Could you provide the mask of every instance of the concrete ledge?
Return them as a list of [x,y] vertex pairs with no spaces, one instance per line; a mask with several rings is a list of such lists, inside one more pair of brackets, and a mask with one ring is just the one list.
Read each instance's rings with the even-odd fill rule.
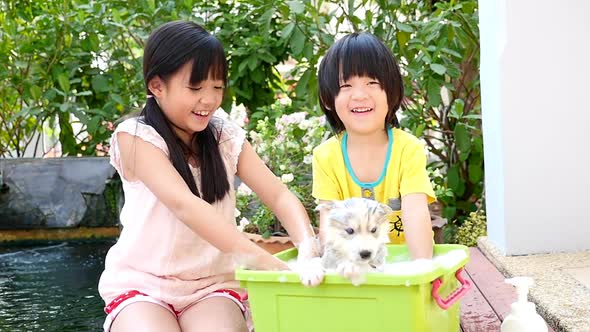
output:
[[485,237],[481,237],[478,242],[478,246],[483,254],[507,277],[520,276],[529,276],[535,279],[535,286],[530,290],[529,300],[536,303],[538,312],[552,326],[555,331],[580,332],[590,332],[590,289],[585,286],[567,271],[568,269],[590,267],[590,251],[583,251],[568,253],[559,253],[518,256],[506,256]]
[[120,231],[119,227],[79,227],[75,228],[32,229],[28,230],[0,230],[0,244],[13,244],[25,242],[42,241],[69,240],[108,238],[115,238],[119,235]]

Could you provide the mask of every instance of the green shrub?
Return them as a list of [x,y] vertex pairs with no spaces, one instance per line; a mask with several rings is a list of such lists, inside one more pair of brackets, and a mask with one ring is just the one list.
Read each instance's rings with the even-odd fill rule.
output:
[[[274,121],[268,117],[257,121],[256,128],[248,133],[248,139],[269,168],[273,171],[302,202],[314,225],[316,214],[314,210],[316,203],[315,199],[311,196],[312,186],[312,149],[328,137],[330,133],[326,128],[324,116],[313,116],[305,112],[297,112],[280,116]],[[240,226],[246,226],[246,230],[256,231],[264,237],[285,234],[284,230],[274,216],[243,183],[237,190],[237,209],[240,213]],[[281,110],[289,107],[279,101],[268,107],[274,109],[266,111],[276,114],[280,114]]]
[[485,211],[479,209],[478,211],[470,213],[468,217],[464,220],[463,224],[456,229],[455,239],[454,243],[462,244],[468,246],[476,246],[478,238],[486,235],[487,227]]
[[[63,155],[96,155],[106,148],[111,134],[109,126],[125,114],[139,109],[145,100],[141,69],[143,43],[152,29],[169,20],[186,19],[200,23],[215,34],[225,46],[230,66],[230,82],[223,108],[230,111],[232,104],[244,104],[251,121],[247,129],[255,129],[259,119],[271,125],[283,114],[304,111],[311,115],[319,115],[316,72],[319,60],[340,35],[355,31],[369,31],[381,38],[398,58],[404,77],[407,108],[399,113],[402,126],[424,141],[432,158],[429,167],[439,201],[444,205],[443,216],[454,226],[460,226],[469,213],[477,209],[474,203],[482,197],[484,176],[479,77],[479,41],[477,1],[405,1],[359,0],[355,1],[227,0],[195,1],[155,0],[47,1],[0,1],[0,105],[0,157],[21,157],[26,147],[40,145],[34,134],[44,130],[61,143]],[[273,103],[279,95],[285,95],[292,101],[292,105],[279,108]],[[308,200],[307,184],[295,189]],[[278,66],[285,63],[287,71],[279,72]]]

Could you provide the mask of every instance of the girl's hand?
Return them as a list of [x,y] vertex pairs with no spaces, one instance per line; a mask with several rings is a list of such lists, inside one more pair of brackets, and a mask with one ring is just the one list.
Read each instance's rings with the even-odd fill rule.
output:
[[320,256],[319,243],[316,238],[307,213],[300,201],[266,166],[256,153],[249,143],[245,141],[238,160],[237,175],[245,184],[255,192],[262,202],[272,210],[290,235],[292,242],[299,248],[298,262],[305,266],[304,270],[299,271],[302,282],[307,285],[315,286],[323,280],[324,273],[321,264],[309,263],[312,259]]
[[259,257],[253,266],[254,269],[266,271],[289,271],[290,269],[287,264],[283,261],[268,253],[265,253],[265,255]]
[[258,248],[260,252],[253,254],[234,254],[235,262],[238,267],[244,268],[250,270],[273,271],[285,271],[290,270],[289,266],[283,261],[272,255],[260,248]]

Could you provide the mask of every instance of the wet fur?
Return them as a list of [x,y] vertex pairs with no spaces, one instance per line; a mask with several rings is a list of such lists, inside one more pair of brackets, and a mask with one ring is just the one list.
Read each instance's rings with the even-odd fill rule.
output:
[[354,279],[358,279],[359,275],[369,271],[378,271],[382,269],[387,253],[386,245],[389,241],[388,234],[389,228],[388,215],[393,212],[388,206],[375,201],[362,198],[352,198],[341,201],[333,201],[318,205],[317,210],[324,210],[328,212],[326,220],[327,224],[324,228],[325,245],[323,249],[322,264],[325,269],[334,269],[343,276],[348,277],[355,283]]

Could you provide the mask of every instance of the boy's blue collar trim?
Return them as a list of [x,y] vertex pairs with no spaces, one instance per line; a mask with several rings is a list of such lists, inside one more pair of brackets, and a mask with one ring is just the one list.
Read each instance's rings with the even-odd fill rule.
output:
[[347,151],[347,139],[348,137],[347,132],[344,132],[341,142],[341,146],[342,152],[344,158],[345,164],[347,170],[354,182],[362,188],[372,188],[378,185],[382,182],[386,175],[390,159],[394,141],[393,128],[389,127],[387,131],[388,135],[388,144],[386,157],[380,177],[376,181],[372,182],[363,182],[358,179],[353,171]]

